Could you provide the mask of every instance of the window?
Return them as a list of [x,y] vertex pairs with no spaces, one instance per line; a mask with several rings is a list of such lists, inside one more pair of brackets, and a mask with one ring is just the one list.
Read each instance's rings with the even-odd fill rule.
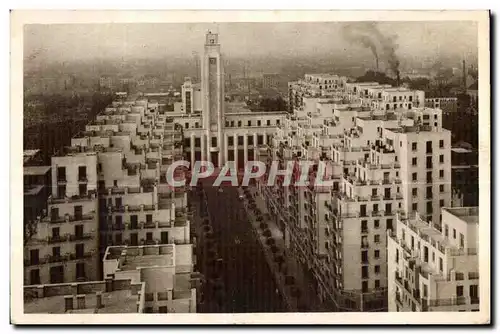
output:
[[432,153],[432,141],[427,141],[426,144],[426,153]]
[[76,278],[85,278],[85,263],[76,263]]
[[416,173],[412,173],[412,181],[417,181],[417,173],[415,172]]
[[454,227],[453,232],[453,238],[456,239],[456,230]]
[[152,232],[148,232],[147,234],[146,232],[146,240],[148,241],[152,241],[153,239],[153,234]]
[[375,265],[374,269],[375,273],[375,274],[379,274],[380,272],[380,265]]
[[376,234],[375,236],[374,234],[374,242],[376,243],[380,243],[380,235]]
[[374,228],[378,229],[380,226],[380,222],[377,218],[377,220],[374,220]]
[[201,145],[201,138],[195,138],[195,147],[199,148]]
[[153,220],[152,214],[147,214],[146,217],[146,221],[147,223],[151,223]]
[[84,228],[83,230],[83,225],[75,225],[75,236],[78,237],[83,237],[84,232],[83,234]]
[[267,120],[266,123],[267,126],[270,126],[271,125],[271,121],[269,120]]
[[217,137],[212,137],[211,140],[211,146],[213,147],[217,147]]
[[412,165],[415,166],[417,165],[417,158],[415,157],[413,158],[412,159]]
[[374,250],[374,257],[375,259],[379,259],[380,257],[380,250]]
[[464,240],[464,236],[461,232],[460,234],[460,247],[463,248],[464,248],[465,244]]
[[248,120],[247,124],[248,126],[252,126],[252,124],[251,120]]
[[375,280],[375,289],[381,288],[380,287],[380,280]]
[[417,144],[418,143],[414,142],[412,144],[412,151],[416,151],[417,149]]
[[444,192],[444,185],[439,185],[439,190],[440,192]]
[[440,140],[439,142],[439,146],[440,148],[444,148],[444,140]]
[[417,188],[412,188],[412,196],[415,197],[417,196],[418,190]]
[[81,181],[86,181],[87,179],[87,173],[86,166],[79,166],[78,169],[78,180]]
[[368,281],[362,281],[362,292],[368,292]]
[[444,200],[441,199],[439,202],[440,207],[443,207],[444,205]]
[[64,167],[58,167],[57,170],[57,180],[63,182],[67,181],[66,180],[66,168]]
[[418,203],[412,203],[412,211],[418,211]]
[[52,255],[55,259],[56,258],[60,257],[60,247],[52,247]]
[[237,124],[238,127],[241,127],[242,123],[241,121],[238,121]]
[[439,161],[440,163],[444,163],[444,155],[440,155],[439,157]]
[[387,229],[391,229],[392,231],[392,227],[393,219],[387,219],[386,223],[386,227]]
[[464,292],[463,286],[459,285],[457,285],[456,288],[456,293],[457,297],[461,297],[463,296],[463,292]]
[[118,187],[118,180],[114,180],[113,182],[113,186],[116,187]]
[[444,170],[440,170],[439,172],[439,176],[440,178],[444,178]]
[[228,146],[233,146],[234,144],[234,137],[230,136],[229,138],[228,136]]
[[439,269],[442,273],[443,271],[443,260],[440,256],[439,261]]
[[361,259],[363,263],[367,263],[368,261],[368,251],[362,251],[361,254]]
[[364,232],[368,232],[367,220],[362,220],[361,223],[361,229],[362,233]]
[[161,243],[164,244],[168,244],[169,240],[168,233],[168,231],[162,231],[161,234]]
[[445,224],[445,228],[444,233],[445,231],[445,237],[448,237],[449,235],[449,230],[448,225]]
[[76,244],[75,247],[75,254],[77,258],[83,258],[84,256],[84,244],[82,243],[80,244]]
[[257,120],[257,126],[261,126],[261,120]]
[[244,136],[238,136],[238,145],[243,145],[244,140],[243,137]]
[[362,266],[362,278],[368,278],[369,276],[368,266]]
[[31,270],[30,271],[30,283],[31,285],[40,284],[40,273],[39,269],[33,269]]

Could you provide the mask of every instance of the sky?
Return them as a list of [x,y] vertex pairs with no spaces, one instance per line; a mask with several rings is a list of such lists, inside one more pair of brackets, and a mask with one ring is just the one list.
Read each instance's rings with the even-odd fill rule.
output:
[[[369,50],[356,43],[349,42],[343,37],[342,30],[345,23],[337,22],[306,22],[302,23],[190,23],[75,24],[26,25],[24,37],[24,58],[37,59],[41,61],[54,60],[88,60],[94,58],[129,58],[191,57],[194,51],[201,52],[204,44],[204,35],[208,29],[218,33],[223,54],[233,57],[272,56],[297,56],[333,54],[340,54],[345,50],[370,54]],[[395,53],[400,57],[412,57],[444,55],[467,56],[477,56],[477,26],[475,22],[461,21],[434,21],[430,22],[380,22],[376,24],[382,33],[396,36],[395,42],[398,46]]]

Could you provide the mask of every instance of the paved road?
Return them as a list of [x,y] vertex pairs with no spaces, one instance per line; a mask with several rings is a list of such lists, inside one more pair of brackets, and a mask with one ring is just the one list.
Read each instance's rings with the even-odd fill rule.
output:
[[286,312],[285,306],[278,291],[260,245],[256,239],[251,224],[247,221],[243,204],[238,197],[237,187],[225,187],[222,193],[216,188],[206,185],[205,189],[212,228],[215,238],[218,256],[223,260],[221,273],[223,284],[223,294],[220,312],[234,313],[257,312]]

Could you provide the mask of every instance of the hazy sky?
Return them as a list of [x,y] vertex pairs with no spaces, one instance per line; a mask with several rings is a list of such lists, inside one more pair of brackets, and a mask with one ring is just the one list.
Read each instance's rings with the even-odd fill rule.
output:
[[[370,51],[357,44],[350,43],[343,38],[342,31],[343,23],[327,23],[316,22],[312,23],[223,23],[215,24],[157,23],[115,24],[29,25],[25,26],[25,58],[64,60],[78,60],[99,57],[111,58],[130,57],[153,58],[175,56],[191,57],[193,51],[202,51],[205,32],[209,29],[219,33],[223,53],[231,57],[274,55],[272,56],[341,53],[345,48],[352,52],[366,52],[368,56]],[[396,53],[399,57],[416,56],[457,55],[475,56],[477,52],[477,25],[473,22],[457,21],[429,22],[382,22],[378,24],[380,30],[385,34],[397,35],[396,42],[398,46]]]

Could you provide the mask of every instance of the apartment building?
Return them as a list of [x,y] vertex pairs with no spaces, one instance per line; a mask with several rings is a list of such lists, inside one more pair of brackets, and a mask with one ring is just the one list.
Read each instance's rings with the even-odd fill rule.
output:
[[25,284],[51,284],[84,281],[95,281],[102,278],[102,258],[107,247],[116,245],[181,244],[190,244],[190,226],[185,189],[181,188],[171,189],[166,180],[166,171],[172,162],[183,158],[182,137],[182,128],[175,125],[172,118],[160,113],[158,103],[133,96],[119,98],[87,125],[85,130],[72,138],[71,145],[52,158],[51,179],[52,196],[47,201],[47,212],[38,220],[35,228],[25,247]]
[[389,311],[409,312],[422,311],[427,312],[436,311],[441,312],[460,311],[464,312],[479,311],[479,295],[478,236],[479,214],[478,207],[442,208],[442,228],[438,228],[432,221],[428,221],[417,213],[406,217],[398,216],[393,230],[388,231],[388,267]]
[[24,313],[76,314],[115,313],[125,314],[128,313],[144,313],[145,307],[145,282],[133,283],[131,279],[109,279],[101,281],[82,282],[36,285],[24,286]]
[[416,212],[439,224],[441,207],[452,205],[451,177],[450,132],[442,128],[442,113],[440,109],[424,107],[425,96],[423,92],[371,82],[352,83],[345,79],[323,92],[319,88],[320,81],[314,76],[306,75],[304,80],[289,84],[293,108],[282,126],[278,127],[271,143],[259,150],[260,160],[268,162],[278,159],[281,170],[290,162],[311,162],[311,175],[315,176],[321,164],[332,183],[331,187],[300,186],[278,187],[284,180],[279,178],[277,187],[264,187],[267,176],[262,177],[259,188],[271,211],[279,222],[291,257],[297,258],[303,269],[310,273],[311,283],[328,309],[346,311],[387,311],[387,244],[386,231],[395,227],[396,217]]
[[144,313],[196,313],[196,287],[198,283],[197,273],[193,273],[193,255],[192,244],[165,244],[150,246],[118,246],[108,247],[103,259],[104,277],[118,279],[130,279],[133,284],[141,283],[145,285],[145,298]]
[[88,153],[72,150],[63,155],[53,157],[51,169],[52,173],[52,193],[47,202],[48,212],[39,218],[31,236],[25,240],[25,270],[24,281],[26,285],[35,284],[50,284],[92,280],[97,280],[100,276],[99,272],[98,231],[98,217],[96,192],[97,180],[97,158],[95,153]]

